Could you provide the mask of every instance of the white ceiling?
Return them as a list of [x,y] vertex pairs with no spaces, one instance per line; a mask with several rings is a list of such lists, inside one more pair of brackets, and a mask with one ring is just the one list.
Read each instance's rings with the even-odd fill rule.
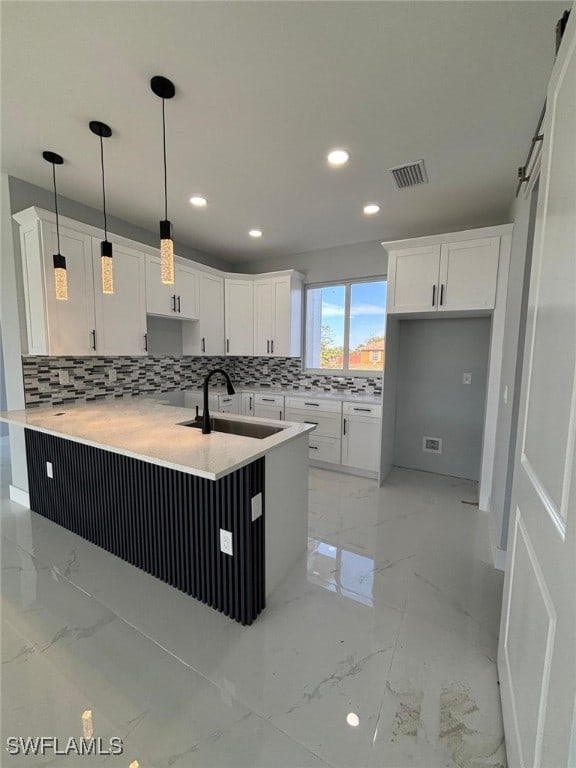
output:
[[[161,101],[149,91],[149,77],[160,73],[174,80],[178,96],[166,105],[169,167],[169,214],[178,240],[233,261],[281,255],[369,240],[393,239],[506,222],[513,199],[517,166],[523,162],[541,109],[554,56],[554,27],[567,3],[538,2],[2,2],[2,166],[7,173],[49,189],[52,173],[40,154],[46,148],[63,154],[67,162],[59,171],[59,192],[93,207],[100,207],[99,141],[87,128],[91,118],[109,122],[115,134],[105,143],[109,213],[153,230],[162,216]],[[431,184],[398,192],[387,168],[422,158],[426,163]],[[338,145],[348,148],[353,158],[347,168],[336,170],[326,167],[325,152]],[[198,191],[210,200],[207,210],[192,209],[187,199]],[[382,206],[381,214],[369,220],[361,214],[364,203],[374,201]],[[251,227],[263,228],[264,236],[257,242],[246,234]]]

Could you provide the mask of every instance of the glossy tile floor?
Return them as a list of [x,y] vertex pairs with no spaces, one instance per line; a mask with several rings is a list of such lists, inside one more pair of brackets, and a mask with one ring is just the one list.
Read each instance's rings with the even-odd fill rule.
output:
[[374,481],[313,469],[310,474],[310,537],[308,554],[269,601],[266,610],[252,627],[245,628],[29,511],[2,498],[2,736],[58,736],[63,744],[91,728],[94,736],[122,738],[123,756],[96,757],[10,756],[3,750],[2,766],[140,766],[223,768],[318,768],[325,766],[380,768],[491,768],[506,766],[495,660],[503,575],[490,567],[486,521],[474,506],[461,502],[475,500],[475,484],[408,470],[395,470],[386,488],[378,489]]

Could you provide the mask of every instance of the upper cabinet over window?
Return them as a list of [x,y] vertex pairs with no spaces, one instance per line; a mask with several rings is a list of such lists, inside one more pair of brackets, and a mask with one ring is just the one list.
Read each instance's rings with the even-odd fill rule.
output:
[[305,360],[307,369],[338,374],[374,373],[380,376],[384,368],[386,319],[387,282],[382,278],[369,280],[344,281],[340,283],[306,287],[306,345]]
[[[451,312],[492,311],[495,307],[501,237],[493,231],[505,230],[505,227],[471,231],[477,234],[495,235],[491,236],[465,238],[467,232],[445,235],[446,242],[441,242],[442,236],[383,244],[389,255],[388,273],[389,285],[389,314],[411,314]],[[461,239],[455,238],[460,233]]]

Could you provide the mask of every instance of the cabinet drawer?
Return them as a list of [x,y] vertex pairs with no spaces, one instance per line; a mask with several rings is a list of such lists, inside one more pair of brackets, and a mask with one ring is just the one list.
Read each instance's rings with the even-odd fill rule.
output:
[[313,432],[310,436],[309,441],[309,459],[314,460],[337,464],[340,464],[340,456],[341,442],[338,438],[333,438],[318,436]]
[[255,401],[256,405],[272,406],[273,405],[283,408],[284,404],[284,395],[255,394]]
[[373,418],[382,418],[382,406],[379,404],[370,404],[354,402],[343,402],[343,413],[347,416],[353,416]]
[[326,412],[341,413],[341,403],[339,400],[308,397],[298,397],[290,396],[286,398],[286,406],[292,408],[300,410],[319,411],[321,410]]
[[313,435],[329,437],[339,438],[341,431],[341,417],[340,413],[328,413],[316,410],[314,412],[287,407],[285,413],[285,417],[287,421],[306,423],[311,423],[316,425]]

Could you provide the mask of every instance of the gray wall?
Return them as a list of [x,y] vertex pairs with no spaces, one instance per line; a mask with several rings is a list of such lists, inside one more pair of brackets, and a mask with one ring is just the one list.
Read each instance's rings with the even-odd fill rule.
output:
[[[47,210],[54,211],[54,203],[53,192],[34,185],[14,177],[9,177],[10,197],[12,214],[32,206],[36,206]],[[93,208],[64,197],[58,196],[59,213],[63,216],[97,227],[102,227],[102,211]],[[159,247],[158,232],[148,230],[112,216],[108,216],[108,228],[110,232],[154,247]],[[175,242],[175,250],[178,255],[219,269],[230,270],[230,263],[216,256],[200,251],[181,243]]]
[[387,275],[387,255],[379,240],[342,246],[262,260],[251,260],[235,264],[234,268],[236,272],[254,273],[290,269],[294,269],[304,273],[308,283],[316,283],[347,279]]
[[[400,326],[397,390],[396,435],[394,458],[395,465],[475,480],[479,479],[490,333],[490,318],[467,318],[458,319],[402,320]],[[443,438],[442,454],[425,453],[422,449],[423,435]],[[472,385],[463,385],[463,372],[472,372]]]
[[[538,185],[526,200],[519,196],[514,205],[514,229],[512,242],[505,322],[501,384],[496,437],[494,467],[490,500],[490,511],[494,516],[495,531],[499,538],[498,545],[502,550],[507,548],[509,512],[514,467],[522,368],[530,269]],[[506,389],[508,393],[506,403],[503,398]]]

